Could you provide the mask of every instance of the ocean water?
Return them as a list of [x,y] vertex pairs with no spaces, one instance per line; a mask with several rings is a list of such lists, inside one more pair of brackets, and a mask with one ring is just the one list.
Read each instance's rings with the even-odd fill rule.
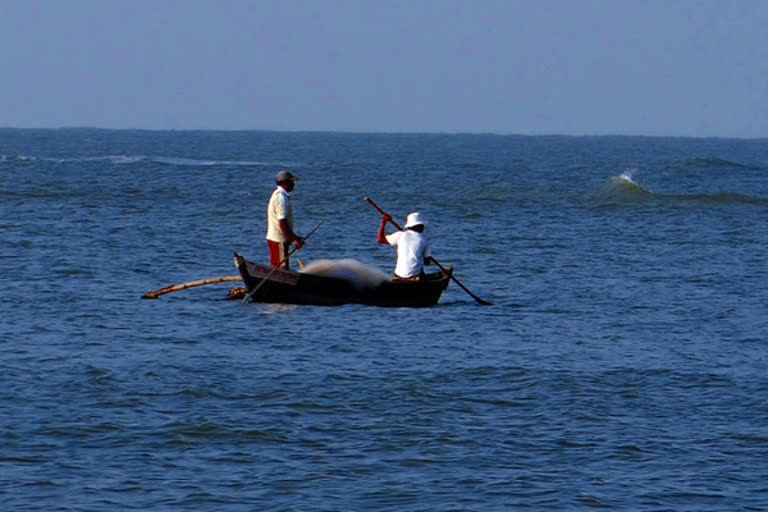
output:
[[[768,140],[668,138],[174,131],[44,130],[1,129],[0,138],[0,497],[3,510],[302,511],[477,511],[540,510],[725,511],[768,510],[768,263]],[[368,195],[400,222],[413,209],[424,213],[433,252],[473,293],[495,304],[482,307],[453,283],[434,309],[402,309],[245,304],[225,298],[232,283],[205,286],[142,301],[143,293],[174,283],[234,274],[233,250],[266,262],[265,209],[276,171],[285,168],[302,178],[293,196],[298,232],[326,222],[297,255],[305,262],[349,257],[391,272],[394,250],[374,242],[380,216],[361,198]]]

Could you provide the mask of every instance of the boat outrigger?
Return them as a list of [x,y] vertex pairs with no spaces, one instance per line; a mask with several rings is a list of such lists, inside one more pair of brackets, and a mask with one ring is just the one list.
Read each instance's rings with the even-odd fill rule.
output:
[[248,261],[242,255],[235,253],[235,264],[239,270],[249,298],[254,302],[333,306],[348,304],[357,304],[386,307],[427,307],[436,305],[449,282],[453,271],[452,267],[446,267],[438,272],[427,274],[418,279],[406,279],[389,278],[374,284],[325,275],[284,270]]

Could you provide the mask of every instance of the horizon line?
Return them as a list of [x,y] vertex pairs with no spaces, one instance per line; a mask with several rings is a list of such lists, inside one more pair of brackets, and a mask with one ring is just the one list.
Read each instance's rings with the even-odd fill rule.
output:
[[556,133],[531,133],[509,132],[477,131],[389,131],[364,130],[358,131],[348,130],[306,129],[235,128],[117,128],[100,126],[72,125],[73,126],[38,127],[0,126],[0,130],[37,131],[83,130],[110,131],[181,132],[245,132],[290,133],[296,134],[307,133],[321,133],[345,135],[437,135],[446,136],[459,135],[513,137],[569,137],[578,138],[603,137],[671,138],[711,139],[765,140],[768,136],[755,136],[751,137],[724,135],[654,135],[639,133],[588,133],[578,134]]

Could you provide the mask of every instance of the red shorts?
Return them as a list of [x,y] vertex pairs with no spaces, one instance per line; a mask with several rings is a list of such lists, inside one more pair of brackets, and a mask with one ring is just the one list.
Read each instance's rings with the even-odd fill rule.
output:
[[270,262],[270,266],[276,266],[283,262],[281,268],[285,269],[289,269],[289,259],[285,257],[288,255],[290,248],[290,243],[286,242],[278,242],[270,240],[266,240],[269,248]]

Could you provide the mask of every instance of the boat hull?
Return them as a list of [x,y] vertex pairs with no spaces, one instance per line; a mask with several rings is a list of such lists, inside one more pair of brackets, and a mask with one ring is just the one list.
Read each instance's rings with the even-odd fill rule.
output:
[[255,302],[330,306],[349,304],[358,304],[383,307],[428,307],[436,305],[449,282],[452,269],[448,266],[445,272],[441,271],[427,275],[418,280],[388,280],[378,285],[370,287],[359,286],[351,281],[333,277],[279,270],[274,270],[270,267],[246,261],[244,257],[236,254],[235,261],[251,300]]

